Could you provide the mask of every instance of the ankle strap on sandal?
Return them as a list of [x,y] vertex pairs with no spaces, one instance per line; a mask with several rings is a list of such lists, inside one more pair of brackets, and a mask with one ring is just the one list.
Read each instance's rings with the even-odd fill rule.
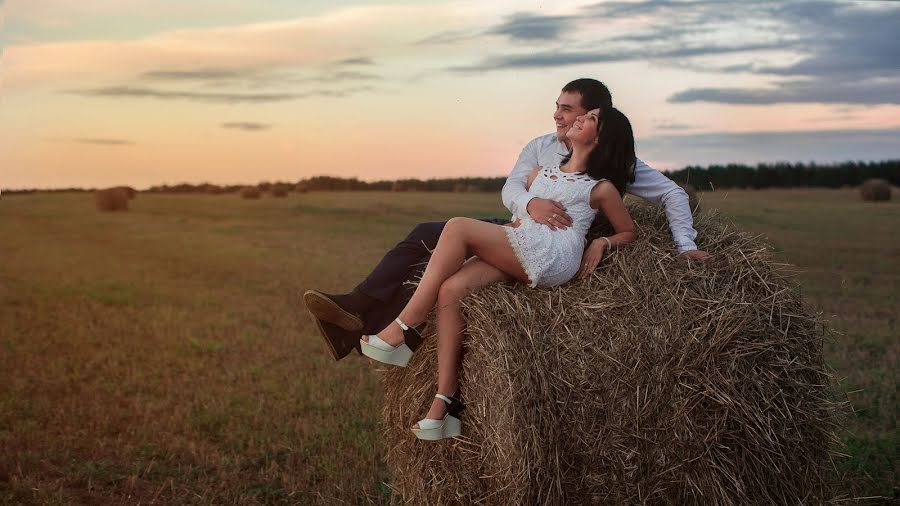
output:
[[441,399],[448,405],[447,408],[448,413],[453,416],[459,418],[461,417],[461,413],[465,410],[465,405],[458,399],[454,396],[449,397],[438,393],[434,397]]
[[395,319],[395,322],[400,326],[402,330],[407,331],[409,328],[404,322],[399,319],[399,317]]

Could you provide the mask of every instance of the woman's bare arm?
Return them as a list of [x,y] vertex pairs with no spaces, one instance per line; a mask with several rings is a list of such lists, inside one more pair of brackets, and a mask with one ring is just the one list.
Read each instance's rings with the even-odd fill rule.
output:
[[576,276],[583,279],[596,269],[607,249],[621,247],[634,241],[637,236],[634,223],[616,187],[610,181],[602,181],[592,189],[590,197],[590,204],[592,208],[598,209],[605,214],[608,220],[615,230],[615,234],[607,237],[599,237],[593,240],[585,250],[580,268]]

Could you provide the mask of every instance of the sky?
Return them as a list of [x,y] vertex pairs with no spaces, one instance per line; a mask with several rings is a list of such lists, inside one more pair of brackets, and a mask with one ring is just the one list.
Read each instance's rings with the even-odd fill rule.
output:
[[507,175],[528,140],[554,130],[552,115],[560,88],[574,78],[591,77],[603,81],[634,126],[638,157],[659,170],[714,164],[900,159],[900,2],[868,1],[729,2],[716,0],[535,2],[519,0],[404,1],[232,0],[0,0],[0,87],[0,188],[98,187],[125,184],[139,188],[181,182],[231,184],[297,180],[320,174],[367,180]]

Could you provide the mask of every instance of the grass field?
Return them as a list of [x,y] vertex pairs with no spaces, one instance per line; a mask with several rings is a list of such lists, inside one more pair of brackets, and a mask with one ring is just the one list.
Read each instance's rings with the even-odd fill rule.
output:
[[[352,193],[312,193],[281,199],[243,200],[234,195],[138,195],[127,214],[99,214],[90,194],[3,195],[0,212],[0,503],[68,504],[73,503],[232,503],[359,504],[388,502],[388,481],[379,441],[381,393],[375,368],[354,355],[336,365],[302,310],[300,295],[306,289],[349,290],[416,222],[459,215],[478,217],[505,215],[496,194]],[[767,236],[782,258],[801,267],[799,281],[810,306],[823,312],[837,334],[825,352],[839,392],[854,407],[841,436],[850,457],[838,461],[846,496],[882,496],[885,503],[898,499],[898,318],[900,307],[900,203],[863,204],[852,190],[722,191],[702,195],[701,206],[720,209],[739,227]]]

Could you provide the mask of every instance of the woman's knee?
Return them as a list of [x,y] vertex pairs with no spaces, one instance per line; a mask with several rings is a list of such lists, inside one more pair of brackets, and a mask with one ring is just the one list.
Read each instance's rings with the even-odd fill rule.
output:
[[443,282],[438,293],[438,304],[441,305],[451,304],[457,302],[466,295],[466,287],[464,283],[454,277],[451,277]]
[[454,234],[458,235],[468,230],[471,225],[471,222],[477,221],[469,218],[461,217],[454,217],[447,222],[441,235],[448,234]]

